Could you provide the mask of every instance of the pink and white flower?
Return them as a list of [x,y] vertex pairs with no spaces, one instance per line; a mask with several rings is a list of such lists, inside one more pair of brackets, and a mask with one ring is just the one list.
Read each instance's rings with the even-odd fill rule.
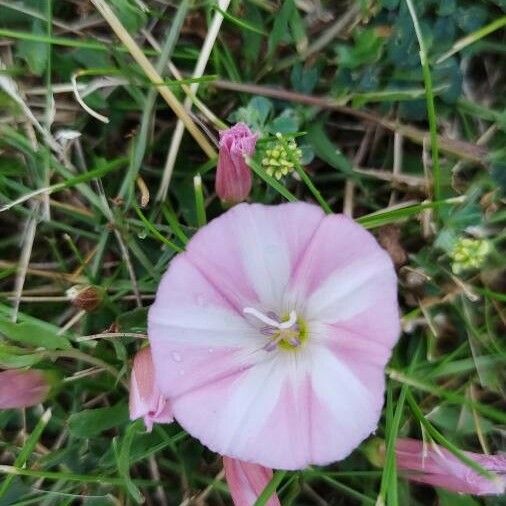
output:
[[418,440],[406,438],[397,440],[396,445],[396,456],[398,469],[410,480],[464,494],[481,495],[492,495],[503,494],[506,489],[506,455],[487,455],[469,452],[464,452],[466,456],[478,463],[485,469],[498,475],[490,479],[477,473],[446,449],[434,444],[429,446]]
[[17,370],[13,369],[0,372],[0,409],[5,409],[24,408],[36,405],[44,401],[48,394],[50,389],[49,383],[43,373],[37,370]]
[[[226,480],[235,506],[252,506],[270,481],[273,475],[272,470],[256,464],[251,464],[227,457],[223,457],[223,462]],[[267,501],[266,506],[281,506],[278,498],[275,494]]]
[[143,418],[146,428],[150,433],[154,423],[169,423],[173,421],[172,410],[169,401],[162,396],[156,385],[152,358],[150,348],[146,347],[138,351],[134,359],[130,383],[129,409],[130,419],[134,420],[139,418]]
[[219,153],[215,186],[216,192],[222,201],[229,204],[235,204],[243,201],[247,199],[250,193],[252,185],[252,177],[251,170],[245,161],[245,156],[252,156],[255,150],[256,143],[258,136],[252,132],[246,124],[242,123],[239,123],[226,130],[220,132]]
[[319,207],[299,202],[274,206],[240,204],[198,231],[188,245],[187,250],[176,257],[163,277],[148,319],[148,333],[152,348],[157,384],[164,396],[170,398],[175,418],[190,433],[211,449],[224,455],[271,468],[298,469],[313,464],[323,465],[344,458],[376,429],[383,403],[384,389],[384,369],[399,333],[396,276],[390,259],[371,234],[343,215],[325,215]]

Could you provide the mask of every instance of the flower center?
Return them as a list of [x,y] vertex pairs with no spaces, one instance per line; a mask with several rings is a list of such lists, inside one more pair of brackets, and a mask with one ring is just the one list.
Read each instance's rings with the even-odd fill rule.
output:
[[295,310],[290,311],[290,313],[281,319],[275,312],[270,312],[266,315],[254,308],[246,307],[242,312],[253,316],[266,325],[260,329],[262,334],[270,338],[263,348],[267,351],[272,351],[277,348],[288,350],[293,350],[299,348],[302,343],[307,339],[307,328],[305,323],[302,319],[298,317]]

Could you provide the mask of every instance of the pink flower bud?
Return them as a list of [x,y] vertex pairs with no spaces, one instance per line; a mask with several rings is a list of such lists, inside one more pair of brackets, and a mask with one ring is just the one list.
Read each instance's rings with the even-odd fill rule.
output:
[[401,438],[396,441],[396,456],[398,469],[409,479],[416,482],[442,488],[462,494],[483,495],[493,495],[504,494],[506,487],[506,455],[487,455],[468,452],[463,452],[467,457],[473,460],[493,475],[489,478],[481,475],[469,467],[446,449],[435,444],[425,444],[417,440],[406,438]]
[[141,350],[135,355],[131,377],[129,403],[130,419],[134,420],[139,418],[143,418],[147,430],[151,432],[153,423],[169,423],[173,421],[172,409],[167,399],[162,396],[155,383],[154,371],[150,347],[146,347]]
[[13,370],[0,371],[0,409],[24,408],[38,404],[45,399],[50,389],[50,387],[45,377],[40,371],[34,370]]
[[256,141],[258,136],[251,131],[245,123],[238,123],[229,129],[220,132],[219,154],[215,186],[217,194],[222,201],[229,204],[235,204],[247,199],[251,190],[252,182],[251,170],[246,163],[245,156],[252,156],[255,150]]
[[[235,506],[249,506],[253,505],[272,478],[272,470],[257,464],[248,463],[239,460],[224,456],[223,462],[226,480]],[[280,506],[280,502],[276,494],[272,494],[265,506]]]

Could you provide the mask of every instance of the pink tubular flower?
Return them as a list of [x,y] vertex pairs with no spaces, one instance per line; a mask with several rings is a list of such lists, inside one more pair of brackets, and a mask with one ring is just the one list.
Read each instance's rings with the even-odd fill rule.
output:
[[154,374],[153,363],[150,348],[147,347],[140,350],[135,356],[131,375],[129,405],[130,419],[134,420],[139,418],[143,418],[147,430],[151,432],[153,423],[169,423],[173,421],[172,411],[169,403],[161,394],[154,382]]
[[[228,457],[223,457],[223,462],[227,483],[235,506],[252,506],[270,481],[273,475],[272,470],[261,466],[257,464],[252,464]],[[266,506],[281,506],[279,500],[275,494],[267,501]]]
[[44,375],[40,371],[34,370],[8,370],[0,372],[0,409],[24,408],[38,404],[45,400],[50,389],[50,387]]
[[245,155],[250,156],[254,153],[257,137],[244,123],[238,123],[229,129],[220,132],[219,154],[216,178],[216,192],[221,200],[229,204],[234,204],[243,201],[247,199],[251,190],[252,184],[252,178],[251,171],[244,159]]
[[409,479],[417,482],[447,489],[458,493],[478,495],[491,495],[504,493],[506,488],[506,455],[487,455],[468,452],[464,452],[466,456],[472,459],[488,471],[498,473],[492,480],[482,476],[462,462],[446,449],[434,444],[428,447],[418,440],[410,439],[399,439],[396,443],[396,456],[398,469]]
[[170,399],[175,417],[186,430],[214,451],[240,460],[278,469],[299,469],[311,464],[322,465],[344,458],[376,429],[383,403],[384,387],[384,368],[399,334],[399,318],[396,291],[396,276],[390,259],[370,233],[347,217],[340,215],[325,215],[319,207],[299,202],[274,206],[239,204],[199,230],[182,253],[173,260],[162,280],[148,318],[148,335],[151,343],[157,383],[163,394]]

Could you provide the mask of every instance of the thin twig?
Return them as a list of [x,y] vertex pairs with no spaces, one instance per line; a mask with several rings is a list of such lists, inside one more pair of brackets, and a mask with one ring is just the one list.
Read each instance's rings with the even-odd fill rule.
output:
[[17,271],[14,290],[15,292],[14,299],[14,303],[11,320],[16,323],[19,310],[20,302],[27,273],[36,231],[39,211],[39,205],[35,204],[32,209],[32,214],[29,218],[23,236],[22,248]]
[[[318,97],[304,94],[284,89],[251,84],[238,83],[224,80],[214,80],[213,85],[218,88],[230,90],[275,98],[282,100],[305,104],[325,109],[329,109],[373,123],[378,124],[393,132],[398,132],[419,145],[423,145],[424,139],[429,140],[429,133],[414,127],[386,119],[369,111],[355,109],[340,104],[337,100],[327,97]],[[482,146],[441,136],[438,136],[439,147],[443,151],[456,157],[472,161],[483,166],[487,165],[487,150]]]
[[90,0],[102,15],[138,64],[143,70],[152,83],[156,85],[159,92],[176,115],[182,122],[192,136],[209,158],[216,158],[216,153],[213,147],[197,127],[183,106],[168,87],[163,84],[163,79],[125,28],[107,3],[103,0]]
[[[184,129],[184,124],[180,118],[176,125],[171,141],[159,189],[155,199],[161,201],[165,200],[172,175],[173,170],[183,135]],[[199,78],[203,75],[213,47],[218,36],[223,19],[223,15],[217,10],[216,10],[199,55],[193,74],[193,78]],[[192,96],[196,95],[199,86],[199,82],[193,82],[189,88],[192,94],[185,98],[184,105],[185,110],[190,112],[192,104]],[[226,11],[231,0],[219,0],[218,6],[221,11]]]

